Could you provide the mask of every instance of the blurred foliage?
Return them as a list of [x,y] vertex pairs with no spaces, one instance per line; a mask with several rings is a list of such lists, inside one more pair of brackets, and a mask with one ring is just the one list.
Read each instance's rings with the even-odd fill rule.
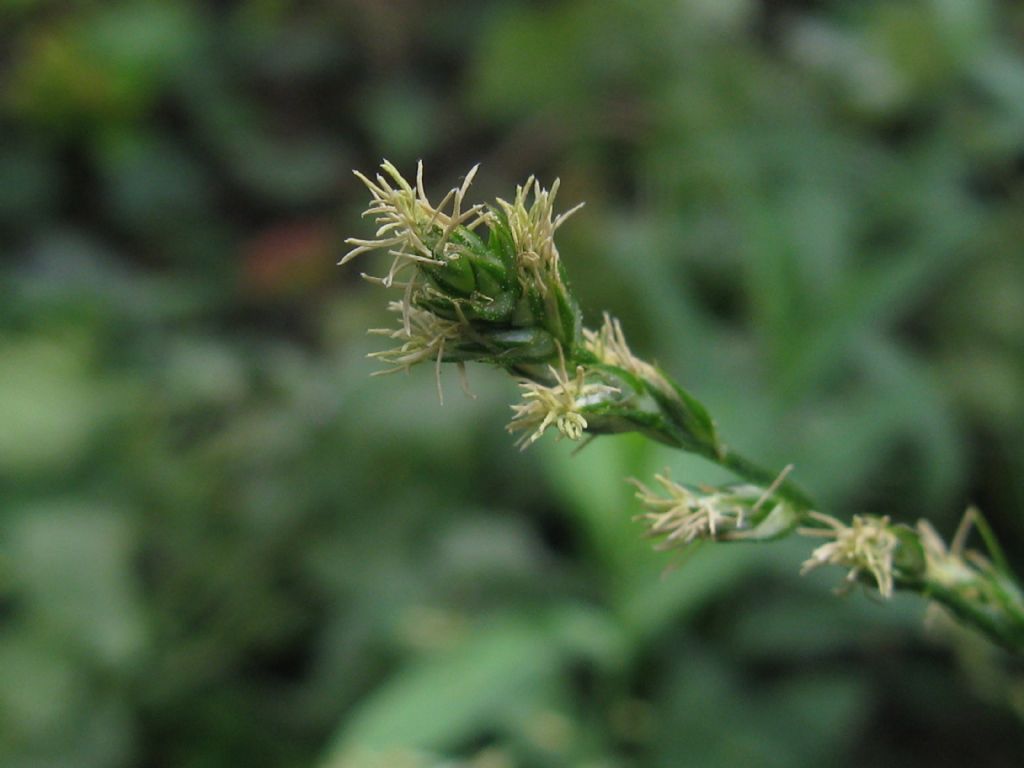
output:
[[728,441],[781,464],[789,462],[830,512],[927,516],[948,534],[969,499],[981,504],[1019,567],[1024,559],[1024,8],[996,0],[856,3],[736,0],[497,2],[7,0],[0,9],[0,764],[11,768],[157,766],[606,766],[1019,765],[1024,672],[972,638],[922,629],[919,603],[834,599],[828,577],[799,579],[801,544],[700,549],[675,569],[638,539],[626,477],[670,466],[677,479],[722,480],[703,463],[628,438],[602,439],[572,459],[562,444],[517,453],[501,429],[515,388],[482,370],[470,374],[477,399],[437,405],[428,373],[370,381],[364,332],[384,319],[377,295],[334,267],[343,236],[365,232],[362,189],[348,174],[388,157],[407,170],[421,156],[438,190],[481,160],[480,197],[504,195],[529,173],[563,180],[562,200],[588,205],[561,233],[561,251],[592,322],[604,308],[621,317],[637,352],[657,359],[711,406]]

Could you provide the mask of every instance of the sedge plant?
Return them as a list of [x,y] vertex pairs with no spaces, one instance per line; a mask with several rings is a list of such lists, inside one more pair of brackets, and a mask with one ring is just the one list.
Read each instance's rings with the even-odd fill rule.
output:
[[[507,427],[524,449],[549,432],[572,441],[634,431],[660,443],[704,457],[737,475],[737,483],[714,488],[681,484],[662,473],[648,483],[632,479],[642,511],[635,516],[659,549],[684,548],[699,542],[768,542],[795,535],[819,541],[801,568],[804,573],[826,565],[845,569],[844,588],[860,583],[887,599],[897,590],[914,592],[946,609],[957,619],[1013,652],[1024,653],[1024,595],[984,517],[972,508],[948,545],[925,519],[910,527],[883,515],[861,514],[846,522],[822,512],[785,471],[773,472],[744,457],[722,439],[708,410],[662,369],[632,353],[620,322],[606,313],[599,329],[586,328],[555,242],[556,231],[581,205],[556,214],[557,179],[548,190],[532,177],[517,188],[511,200],[498,199],[491,205],[466,203],[476,166],[435,205],[425,192],[422,162],[413,183],[409,181],[387,160],[373,179],[356,171],[372,197],[364,215],[378,227],[372,238],[346,240],[353,247],[339,263],[345,264],[365,252],[383,250],[393,259],[386,275],[366,278],[392,291],[388,309],[396,316],[394,327],[370,331],[391,339],[395,347],[371,354],[388,367],[380,372],[404,371],[422,362],[434,365],[439,394],[441,364],[485,363],[508,372],[522,390]],[[965,548],[972,527],[980,533],[988,555]]]

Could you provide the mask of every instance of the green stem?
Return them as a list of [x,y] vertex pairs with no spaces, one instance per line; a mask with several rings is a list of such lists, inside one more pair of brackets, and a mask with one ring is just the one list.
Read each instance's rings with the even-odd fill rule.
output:
[[[717,455],[707,457],[724,468],[725,468],[761,487],[768,488],[777,482],[780,476],[780,472],[773,472],[766,469],[728,447],[723,445]],[[785,476],[777,485],[774,493],[789,502],[802,514],[811,511],[815,506],[809,495],[796,483]]]

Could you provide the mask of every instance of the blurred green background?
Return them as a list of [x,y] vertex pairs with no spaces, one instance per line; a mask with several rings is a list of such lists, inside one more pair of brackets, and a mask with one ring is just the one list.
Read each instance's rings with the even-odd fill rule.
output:
[[477,199],[505,196],[529,174],[562,179],[562,208],[586,199],[587,207],[559,232],[562,255],[591,325],[605,308],[621,318],[635,351],[660,362],[708,404],[729,442],[778,466],[790,462],[827,511],[931,518],[948,537],[968,502],[980,503],[1019,566],[1024,552],[1024,6],[987,0],[847,3],[788,0],[560,1],[250,0],[130,2],[3,0],[0,14],[0,763],[6,768],[479,766],[1019,766],[1024,742],[1024,671],[974,639],[924,624],[921,601],[832,597],[840,572],[797,576],[811,542],[705,548],[682,560],[652,552],[629,517],[637,511],[624,477],[671,467],[675,479],[716,483],[723,474],[630,437],[601,439],[577,456],[550,438],[521,455],[503,430],[516,387],[491,370],[469,371],[476,400],[461,397],[454,371],[445,371],[446,405],[438,406],[430,370],[373,380],[366,328],[389,324],[382,292],[336,266],[346,235],[366,236],[365,191],[349,173],[389,158],[410,174],[421,157],[436,193],[481,161]]

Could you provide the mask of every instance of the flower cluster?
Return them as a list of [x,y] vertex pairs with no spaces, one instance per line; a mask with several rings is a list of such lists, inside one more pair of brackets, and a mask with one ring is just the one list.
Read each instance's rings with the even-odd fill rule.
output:
[[635,518],[647,526],[649,536],[662,538],[656,549],[666,549],[704,539],[716,539],[727,532],[742,529],[746,508],[728,503],[714,492],[704,493],[694,491],[674,482],[665,474],[656,474],[655,479],[667,495],[660,495],[635,479],[630,480],[638,488],[636,496],[647,510]]
[[894,557],[900,542],[887,516],[855,515],[849,526],[829,516],[816,512],[809,512],[811,518],[826,525],[827,529],[815,528],[801,528],[799,532],[804,535],[834,539],[816,548],[800,570],[803,574],[825,565],[834,565],[849,569],[846,580],[851,585],[867,572],[874,580],[883,599],[891,597],[894,585]]
[[574,377],[570,378],[565,368],[565,361],[561,358],[559,367],[549,366],[549,370],[556,382],[552,385],[546,385],[529,379],[521,378],[517,381],[523,391],[523,401],[512,406],[514,417],[507,427],[508,432],[527,431],[516,443],[522,450],[538,440],[549,427],[554,426],[560,435],[575,441],[580,439],[588,423],[582,412],[589,405],[602,402],[607,396],[619,393],[618,389],[605,383],[586,381],[586,369],[581,365],[577,366]]
[[629,480],[637,489],[636,497],[647,511],[634,518],[647,526],[647,536],[662,539],[655,549],[666,549],[688,545],[700,540],[768,540],[784,535],[796,525],[797,515],[791,506],[774,496],[775,487],[765,489],[747,484],[715,488],[694,489],[672,481],[667,472],[654,476],[661,488],[661,494],[634,479]]
[[393,301],[388,304],[389,311],[401,313],[398,328],[375,328],[368,330],[371,334],[383,336],[400,341],[400,345],[392,349],[369,353],[371,357],[392,366],[371,375],[381,375],[401,371],[407,372],[413,365],[431,359],[435,361],[435,374],[439,399],[443,404],[443,394],[440,381],[440,365],[444,358],[446,344],[452,344],[460,338],[460,328],[458,323],[450,321],[418,308],[408,306],[402,302]]
[[[424,189],[422,161],[418,165],[415,189],[404,178],[393,164],[386,160],[381,165],[388,177],[377,173],[375,181],[357,171],[353,172],[371,192],[372,200],[363,217],[373,217],[378,228],[374,239],[349,238],[345,241],[354,247],[338,262],[343,265],[361,253],[383,248],[396,258],[383,282],[389,287],[400,270],[420,262],[432,263],[458,257],[458,251],[452,249],[452,236],[460,226],[471,232],[488,219],[489,213],[479,204],[463,210],[464,197],[478,169],[475,165],[466,176],[462,185],[451,190],[436,207],[431,204]],[[452,210],[444,212],[449,203]]]
[[[518,256],[518,277],[525,289],[535,284],[543,295],[548,291],[547,286],[552,282],[558,284],[562,281],[558,251],[554,242],[554,233],[569,217],[583,207],[583,202],[558,216],[554,215],[554,202],[560,183],[557,178],[550,189],[546,191],[532,175],[523,185],[517,186],[514,201],[510,203],[500,198],[496,200],[505,216]],[[528,196],[532,190],[533,203],[528,205]]]
[[552,427],[562,436],[579,441],[585,432],[599,434],[638,431],[664,443],[714,456],[719,449],[713,423],[700,404],[631,352],[618,322],[606,314],[599,331],[584,330],[578,305],[570,290],[553,236],[580,205],[557,215],[553,207],[559,186],[557,179],[548,191],[533,176],[517,188],[512,202],[498,198],[491,207],[465,202],[476,167],[435,206],[425,191],[422,163],[418,166],[415,185],[409,182],[386,160],[374,179],[356,172],[372,196],[364,215],[378,225],[373,239],[349,238],[352,248],[341,260],[342,265],[369,251],[384,251],[393,259],[384,277],[366,278],[402,295],[388,306],[400,316],[399,328],[372,330],[400,342],[397,347],[371,355],[392,366],[384,372],[403,370],[433,359],[440,393],[440,370],[442,362],[490,362],[516,377],[524,393],[508,429],[524,433],[517,444],[527,447]]
[[518,444],[524,447],[536,441],[551,426],[562,435],[578,441],[588,427],[587,412],[612,401],[621,391],[612,377],[577,357],[583,335],[578,307],[570,292],[553,238],[556,231],[579,206],[558,215],[553,209],[559,181],[547,191],[533,177],[517,188],[512,203],[498,198],[493,206],[467,205],[466,198],[476,167],[435,206],[425,191],[422,164],[418,165],[415,185],[409,182],[386,160],[375,180],[356,172],[372,196],[365,214],[378,225],[374,238],[346,240],[353,247],[341,260],[342,265],[364,253],[380,249],[393,258],[384,277],[366,277],[386,288],[401,290],[401,299],[391,301],[388,308],[400,316],[398,328],[371,330],[400,342],[397,347],[370,355],[392,366],[381,373],[405,370],[423,361],[434,360],[439,390],[441,362],[489,361],[515,375],[523,390],[523,401],[515,407],[510,431],[527,431]]
[[[928,569],[933,579],[941,583],[952,584],[959,582],[970,582],[973,578],[973,569],[964,556],[964,548],[973,518],[973,510],[968,510],[951,544],[947,546],[941,536],[927,520],[918,520],[917,529]],[[978,565],[979,553],[967,552],[976,558],[975,569]],[[986,569],[991,567],[987,561],[981,562]]]
[[660,372],[652,365],[634,355],[627,342],[619,320],[604,312],[602,325],[598,331],[583,329],[584,347],[594,355],[597,360],[604,364],[620,368],[645,381],[655,383],[664,391],[668,391],[671,387]]

